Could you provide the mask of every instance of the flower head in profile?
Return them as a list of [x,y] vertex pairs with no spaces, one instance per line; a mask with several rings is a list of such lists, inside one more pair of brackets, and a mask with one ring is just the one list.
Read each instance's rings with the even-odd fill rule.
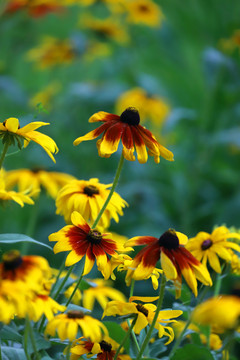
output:
[[[143,329],[153,322],[153,319],[155,315],[156,307],[154,304],[150,303],[141,304],[133,301],[135,300],[143,302],[152,302],[158,299],[158,297],[138,297],[134,296],[129,299],[129,302],[115,301],[110,301],[107,305],[104,311],[103,316],[112,316],[121,315],[119,316],[128,315],[132,315],[136,320],[133,329],[136,334],[140,334],[141,330]],[[180,310],[164,310],[160,311],[156,322],[155,327],[158,331],[159,337],[167,336],[168,340],[165,344],[169,344],[174,338],[173,328],[166,326],[168,323],[175,322],[175,320],[171,320],[171,318],[175,318],[180,316],[183,312]]]
[[[97,178],[92,178],[88,181],[82,180],[74,180],[66,184],[59,192],[56,201],[56,205],[57,209],[55,213],[63,215],[66,222],[69,223],[71,219],[71,215],[73,211],[78,211],[83,217],[87,221],[93,224],[109,194],[110,190],[111,184],[105,185],[106,184],[101,184]],[[111,218],[113,218],[117,223],[119,220],[119,215],[123,215],[123,208],[128,205],[126,201],[122,199],[118,193],[114,192],[108,205],[99,222],[99,227],[105,229],[109,227]]]
[[78,212],[74,211],[71,216],[72,225],[66,226],[57,232],[50,235],[49,238],[50,241],[57,241],[53,249],[55,253],[66,251],[70,251],[66,259],[65,265],[70,266],[80,261],[85,256],[84,276],[91,271],[96,259],[96,263],[99,271],[101,271],[105,279],[109,278],[111,271],[111,266],[109,257],[107,256],[116,254],[118,247],[117,243],[111,239],[111,234],[107,233],[100,233],[97,229],[92,229]]
[[56,162],[52,154],[56,153],[58,152],[58,148],[55,142],[50,137],[35,130],[42,126],[49,125],[49,123],[41,122],[32,122],[28,124],[21,128],[19,122],[17,118],[12,117],[5,120],[4,122],[0,123],[0,137],[3,143],[8,142],[9,145],[17,143],[20,149],[22,148],[22,139],[24,142],[24,148],[28,145],[30,141],[33,141],[41,146],[53,161]]
[[198,324],[203,325],[210,325],[213,332],[219,334],[223,333],[228,330],[235,330],[240,331],[240,326],[239,322],[240,314],[240,297],[236,296],[228,295],[221,295],[217,297],[211,298],[200,304],[196,307],[192,315],[192,321]]
[[208,262],[212,269],[218,273],[221,273],[221,267],[219,259],[220,258],[227,262],[231,263],[233,254],[232,250],[240,252],[240,246],[233,242],[227,240],[230,239],[240,239],[240,234],[235,232],[230,232],[228,228],[224,226],[221,226],[217,228],[210,234],[206,232],[199,232],[195,237],[190,239],[186,247],[198,260],[202,262],[205,267]]
[[45,330],[45,334],[50,334],[48,335],[55,336],[56,331],[61,340],[69,339],[71,341],[75,340],[79,331],[80,329],[84,337],[89,338],[93,341],[101,341],[103,334],[108,335],[107,329],[103,323],[96,319],[88,315],[87,315],[80,311],[72,310],[64,314],[60,314],[55,316],[47,325]]
[[46,190],[46,191],[51,197],[55,199],[59,190],[66,184],[74,179],[74,177],[68,174],[57,172],[47,171],[43,169],[39,168],[31,169],[20,169],[8,171],[5,174],[6,188],[11,189],[17,186],[19,191],[23,192],[30,189],[34,193],[35,197],[38,196],[42,188]]
[[[77,145],[83,141],[95,139],[103,133],[103,135],[101,139],[97,141],[98,152],[100,157],[110,157],[112,153],[117,151],[120,140],[122,140],[123,148],[123,154],[126,160],[135,161],[134,151],[136,150],[139,163],[146,163],[149,155],[154,157],[156,163],[159,163],[161,156],[170,161],[173,161],[173,154],[159,143],[157,141],[151,132],[141,125],[140,124],[140,117],[138,111],[134,108],[127,108],[120,116],[108,113],[102,111],[95,114],[89,119],[89,122],[104,122],[99,127],[83,136],[78,138],[74,141],[74,145]],[[146,148],[148,148],[148,154]]]
[[[99,360],[113,360],[116,353],[116,351],[119,346],[120,345],[108,336],[104,336],[100,342],[93,342],[89,339],[82,337],[76,340],[73,344],[70,351],[71,353],[71,360],[75,360],[82,359],[81,355],[87,355],[87,358],[95,357]],[[120,354],[117,356],[117,360],[131,360],[130,356],[125,354]]]
[[213,285],[209,274],[207,270],[184,246],[188,240],[187,236],[170,228],[169,230],[162,234],[159,239],[151,236],[141,236],[132,238],[125,243],[125,246],[133,246],[146,245],[135,257],[132,263],[131,269],[127,271],[126,279],[132,278],[138,280],[143,279],[150,275],[155,267],[158,260],[160,259],[162,269],[165,275],[168,280],[173,280],[176,290],[176,297],[180,296],[181,292],[182,274],[195,296],[197,296],[197,279],[205,285]]

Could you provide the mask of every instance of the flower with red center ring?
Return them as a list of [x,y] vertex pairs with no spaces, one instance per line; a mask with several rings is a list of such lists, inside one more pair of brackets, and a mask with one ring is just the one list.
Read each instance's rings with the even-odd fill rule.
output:
[[169,230],[162,234],[159,239],[149,236],[143,236],[135,237],[127,241],[124,246],[133,246],[146,245],[135,257],[131,266],[132,268],[128,270],[126,277],[127,282],[131,278],[139,280],[143,279],[150,275],[155,267],[158,260],[160,259],[162,268],[165,275],[168,280],[173,280],[176,290],[176,297],[178,298],[181,294],[182,275],[183,275],[187,283],[196,297],[197,295],[197,279],[203,283],[204,285],[211,286],[212,282],[208,271],[184,246],[188,240],[187,236],[170,228]]
[[[173,153],[158,143],[156,139],[151,132],[144,127],[140,125],[140,117],[138,112],[135,108],[129,107],[119,116],[101,111],[93,115],[89,120],[89,122],[103,122],[103,124],[94,130],[88,133],[84,136],[78,138],[74,141],[74,145],[77,145],[83,141],[95,139],[96,138],[103,133],[103,135],[101,139],[97,141],[99,156],[104,157],[110,157],[111,154],[117,151],[120,140],[122,140],[123,148],[123,154],[126,160],[135,161],[134,150],[136,149],[138,160],[141,163],[147,163],[148,155],[153,156],[156,163],[160,163],[160,156],[164,157],[166,160],[173,161]],[[146,146],[149,149],[147,154]]]
[[115,241],[110,238],[111,234],[107,233],[101,234],[97,229],[92,229],[78,212],[74,211],[71,216],[72,225],[68,225],[57,232],[50,235],[49,237],[49,241],[57,241],[53,249],[55,253],[71,250],[66,259],[65,265],[70,266],[78,262],[86,255],[83,275],[89,274],[92,268],[96,259],[98,270],[101,271],[105,279],[108,279],[111,273],[111,266],[110,261],[107,255],[115,255],[119,245]]
[[[71,353],[71,360],[75,360],[82,359],[82,355],[86,354],[88,359],[96,355],[96,359],[103,360],[113,360],[116,353],[116,351],[119,346],[119,344],[109,337],[105,336],[100,342],[93,342],[89,339],[82,337],[76,340],[73,344],[70,351]],[[125,354],[120,354],[117,356],[117,360],[131,360],[130,356]]]
[[64,314],[60,314],[56,316],[51,320],[49,322],[46,327],[45,331],[45,335],[48,334],[52,336],[55,336],[56,331],[60,339],[63,340],[68,339],[72,341],[76,339],[79,329],[81,329],[83,336],[89,338],[93,341],[101,341],[103,334],[108,335],[107,329],[103,323],[96,319],[90,316],[85,314],[80,311],[72,310]]

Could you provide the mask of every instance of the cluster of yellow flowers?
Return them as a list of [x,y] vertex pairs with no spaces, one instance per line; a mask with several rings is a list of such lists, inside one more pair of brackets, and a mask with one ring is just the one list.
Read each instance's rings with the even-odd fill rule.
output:
[[[220,274],[228,264],[232,264],[232,271],[239,268],[239,247],[240,234],[236,231],[231,231],[225,226],[216,227],[212,233],[200,232],[190,239],[184,234],[169,228],[157,238],[150,235],[133,237],[128,239],[108,231],[113,218],[117,223],[128,203],[115,191],[124,160],[134,161],[136,152],[139,163],[146,163],[149,155],[154,157],[155,162],[159,163],[161,156],[173,162],[173,153],[160,144],[152,133],[140,124],[140,115],[135,107],[127,107],[120,116],[101,111],[90,117],[89,122],[100,122],[99,127],[74,141],[74,145],[102,136],[97,142],[99,156],[108,158],[115,153],[122,141],[122,154],[113,184],[101,184],[97,178],[86,180],[79,180],[70,175],[45,171],[40,169],[32,170],[25,169],[8,171],[2,169],[0,199],[5,200],[12,199],[21,205],[34,203],[29,196],[38,196],[42,186],[56,201],[56,213],[63,216],[67,225],[49,236],[49,241],[56,242],[53,249],[54,253],[68,252],[64,265],[70,268],[67,272],[51,269],[46,259],[39,256],[21,256],[18,251],[12,250],[4,254],[0,266],[0,321],[7,324],[16,317],[29,319],[37,323],[43,316],[40,328],[46,336],[58,336],[62,341],[68,339],[72,344],[65,351],[71,352],[71,359],[80,359],[83,354],[109,360],[117,359],[130,360],[130,355],[120,353],[125,344],[116,343],[103,322],[89,315],[88,310],[92,311],[96,299],[103,310],[103,316],[124,316],[128,318],[127,324],[122,325],[128,335],[132,334],[139,348],[136,359],[140,359],[147,344],[155,339],[154,328],[159,338],[166,337],[166,346],[175,339],[172,324],[178,333],[182,331],[184,324],[174,320],[184,313],[179,309],[161,309],[166,281],[172,281],[178,299],[181,295],[183,277],[194,295],[198,296],[198,281],[207,286],[212,286],[214,273]],[[215,350],[221,347],[221,335],[226,330],[239,330],[240,301],[237,296],[217,296],[197,306],[192,315],[190,329],[199,333],[199,324],[207,324],[211,326],[210,346]],[[55,162],[53,155],[59,149],[51,138],[34,130],[47,123],[36,122],[20,127],[18,119],[10,118],[0,124],[0,136],[4,145],[0,161],[2,165],[9,146],[17,143],[20,149],[31,141],[38,143]],[[151,278],[154,290],[158,288],[159,277],[161,277],[159,296],[151,297],[134,296],[133,291],[134,282]],[[119,291],[111,287],[110,277],[115,281],[116,275],[115,270],[126,273],[125,282],[131,289],[129,300]],[[86,280],[87,287],[80,290],[81,279],[92,271],[95,262],[104,279]],[[84,258],[80,278],[72,273],[74,265],[78,263]],[[146,328],[146,338],[140,348],[136,337]],[[128,255],[133,246],[144,246],[133,258]],[[67,308],[71,302],[78,305],[82,304],[86,310],[74,310]],[[56,301],[61,293],[69,300],[63,305]],[[206,337],[201,333],[202,344],[207,342]],[[66,283],[69,278],[72,284]],[[227,308],[226,312],[221,310]]]

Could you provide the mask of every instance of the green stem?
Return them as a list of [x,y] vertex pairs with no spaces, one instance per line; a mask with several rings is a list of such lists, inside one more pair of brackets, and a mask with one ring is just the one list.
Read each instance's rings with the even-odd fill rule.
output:
[[130,289],[129,298],[133,296],[134,290],[135,281],[133,278],[131,281],[131,285]]
[[55,301],[63,288],[66,282],[70,276],[72,272],[75,265],[75,264],[71,266],[70,266],[68,271],[66,275],[61,284],[56,292],[53,296],[54,297],[52,297]]
[[28,339],[29,329],[27,322],[27,320],[26,318],[24,333],[24,338],[23,345],[25,353],[27,360],[31,360],[31,358],[28,352],[28,346],[27,348],[28,343]]
[[154,329],[158,316],[162,306],[164,295],[165,288],[166,282],[166,278],[163,274],[162,277],[159,294],[159,298],[157,304],[157,306],[153,320],[150,326],[144,341],[138,354],[138,355],[135,360],[140,360],[143,354],[145,349],[147,346],[151,338],[152,333]]
[[[131,334],[133,341],[134,342],[136,347],[139,353],[140,349],[140,348],[135,334],[132,328]],[[132,279],[131,284],[129,296],[129,298],[133,296],[134,290],[135,281],[136,280]],[[128,327],[132,326],[131,325],[129,319],[127,319]]]
[[122,347],[123,347],[130,335],[135,324],[137,319],[137,315],[136,315],[132,322],[132,323],[129,328],[121,343],[118,348],[114,357],[114,360],[117,360],[117,358],[120,352]]
[[171,359],[171,358],[174,354],[176,350],[179,346],[185,333],[191,322],[191,317],[190,315],[183,329],[178,337],[175,342],[174,346],[173,346],[171,351],[169,355],[169,359]]
[[92,226],[92,229],[94,229],[97,225],[108,204],[113,194],[118,182],[122,168],[124,160],[124,157],[122,152],[122,154],[116,171],[115,177],[113,182],[112,187],[106,200],[104,204],[97,217]]
[[65,267],[65,258],[61,265],[57,276],[55,282],[52,287],[51,290],[50,295],[52,295],[55,289],[59,279]]
[[34,336],[34,334],[32,330],[31,324],[28,317],[26,317],[26,326],[28,326],[30,338],[32,345],[35,356],[37,360],[41,360],[40,356],[37,349],[36,342]]
[[0,169],[2,168],[3,162],[7,152],[9,146],[9,142],[7,140],[4,145],[2,153],[0,159]]
[[84,262],[82,266],[79,278],[73,291],[66,304],[66,306],[68,306],[76,292],[79,287],[80,284],[83,277],[84,268],[85,262]]
[[221,287],[222,279],[222,274],[217,274],[217,276],[215,286],[214,293],[214,297],[217,297],[219,295]]
[[[31,211],[26,231],[26,235],[33,238],[35,230],[37,222],[39,209],[39,200],[38,198],[35,202],[35,204],[31,207]],[[31,244],[31,242],[24,242],[22,246],[21,251],[22,254],[26,254],[28,253],[29,247]]]

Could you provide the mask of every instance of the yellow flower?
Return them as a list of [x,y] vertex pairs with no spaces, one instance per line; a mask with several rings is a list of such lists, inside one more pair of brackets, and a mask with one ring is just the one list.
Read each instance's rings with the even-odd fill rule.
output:
[[101,39],[109,39],[115,41],[120,44],[125,45],[129,40],[129,36],[122,23],[121,24],[117,18],[115,18],[111,17],[103,19],[95,18],[89,15],[85,15],[84,18],[80,18],[79,22],[79,26],[82,28],[88,29],[94,31],[97,36]]
[[239,323],[240,311],[240,298],[236,296],[226,295],[221,295],[217,297],[211,298],[200,304],[196,307],[192,315],[192,321],[198,324],[203,325],[210,325],[213,332],[219,334],[223,333],[227,330],[235,330],[240,331]]
[[240,48],[240,29],[236,29],[230,37],[228,38],[221,39],[219,43],[221,49],[227,52],[231,52],[238,48],[239,50]]
[[125,301],[126,301],[126,299],[124,295],[118,290],[110,286],[113,283],[110,281],[106,281],[102,279],[93,279],[95,280],[90,280],[90,285],[92,285],[91,287],[83,291],[83,307],[88,309],[92,311],[93,310],[95,301],[97,300],[100,305],[104,310],[109,300],[108,299],[114,300]]
[[11,189],[17,184],[19,191],[23,192],[30,189],[34,192],[34,194],[38,195],[42,187],[46,190],[49,195],[55,199],[59,190],[66,184],[74,179],[74,177],[68,174],[57,172],[51,172],[40,168],[30,170],[28,169],[21,169],[9,171],[5,173],[6,188]]
[[130,23],[147,25],[148,26],[156,27],[160,26],[161,23],[163,18],[163,15],[160,7],[156,4],[150,0],[130,0],[125,3],[125,8],[128,13],[127,21],[131,22]]
[[[57,208],[56,213],[64,216],[66,223],[70,222],[72,211],[78,211],[86,221],[90,221],[90,224],[93,224],[110,192],[109,188],[113,184],[104,185],[106,184],[100,184],[97,178],[93,178],[88,181],[82,180],[74,180],[65,185],[59,192],[56,201],[56,206]],[[113,218],[116,222],[120,221],[118,215],[123,215],[122,209],[129,204],[121,198],[115,191],[110,201],[99,222],[99,227],[105,229],[109,227],[111,218]]]
[[116,109],[117,113],[121,113],[125,109],[128,107],[134,107],[138,109],[142,121],[145,121],[147,119],[153,122],[157,126],[161,125],[166,119],[169,114],[170,110],[169,105],[165,101],[165,100],[160,97],[155,95],[151,96],[148,96],[145,90],[141,88],[137,87],[123,93],[118,99],[116,103]]
[[22,208],[24,205],[24,203],[32,205],[34,204],[34,201],[29,197],[35,194],[35,192],[28,193],[30,189],[27,189],[23,192],[18,192],[11,190],[7,190],[6,187],[7,187],[6,180],[6,172],[1,169],[0,172],[0,202],[4,202],[7,201],[12,200],[19,204]]
[[148,155],[153,156],[156,163],[160,163],[160,156],[164,157],[166,160],[173,161],[173,153],[160,144],[152,133],[140,124],[140,117],[137,109],[130,107],[125,110],[120,116],[101,111],[91,116],[88,122],[100,122],[104,123],[94,130],[78,138],[74,141],[74,145],[77,145],[84,141],[92,140],[98,137],[103,133],[102,138],[97,141],[97,145],[99,156],[108,158],[117,150],[121,139],[122,141],[124,158],[130,161],[135,161],[134,151],[136,150],[139,163],[146,163],[148,159]]
[[34,141],[42,147],[53,161],[56,162],[52,154],[56,153],[58,152],[58,148],[55,142],[50,137],[34,130],[42,126],[49,125],[49,123],[41,122],[32,122],[28,124],[21,128],[19,124],[19,119],[12,117],[7,119],[2,123],[0,121],[0,137],[4,143],[7,141],[11,144],[14,144],[16,140],[19,147],[21,148],[21,140],[24,140],[24,148],[28,145],[30,141]]
[[[88,339],[84,339],[84,336],[76,340],[70,350],[71,354],[71,360],[75,360],[82,359],[81,355],[87,354],[87,358],[95,357],[100,360],[113,360],[116,353],[116,351],[119,346],[114,340],[107,336],[104,336],[101,342],[93,342]],[[116,360],[131,360],[130,355],[119,354]]]
[[28,305],[27,312],[30,320],[32,320],[35,322],[39,321],[42,315],[45,315],[48,320],[52,320],[57,312],[62,312],[66,310],[65,306],[59,304],[49,296],[47,295],[37,294],[33,299],[29,300]]
[[232,249],[240,252],[240,245],[227,240],[233,238],[240,239],[240,234],[233,232],[232,234],[226,226],[222,226],[217,228],[210,234],[206,232],[199,232],[195,237],[190,239],[186,247],[198,260],[202,262],[204,266],[207,266],[207,261],[215,272],[221,273],[221,267],[219,257],[227,262],[231,262],[232,258]]
[[70,251],[66,259],[65,265],[70,266],[80,261],[85,256],[84,276],[91,271],[96,259],[98,270],[101,271],[105,279],[108,279],[111,273],[111,265],[108,256],[115,254],[118,247],[115,241],[111,239],[111,234],[108,233],[102,234],[96,229],[92,229],[78,212],[74,211],[71,216],[71,218],[73,225],[66,226],[57,232],[50,235],[49,237],[49,241],[57,241],[53,249],[55,253],[66,251]]
[[231,267],[231,269],[232,273],[239,276],[240,274],[240,259],[238,255],[233,252],[232,251]]
[[109,56],[112,54],[112,50],[110,46],[110,44],[97,41],[92,41],[87,44],[87,45],[85,53],[83,55],[83,59],[88,62],[93,61],[100,58]]
[[55,336],[56,331],[61,340],[69,339],[71,341],[75,340],[79,329],[81,329],[84,337],[89,338],[93,341],[101,341],[103,334],[108,335],[107,329],[103,323],[96,319],[79,311],[69,311],[65,314],[60,314],[54,317],[47,325],[45,330],[45,334],[50,334],[48,335]]
[[197,288],[197,279],[207,286],[211,286],[212,282],[208,270],[183,246],[187,244],[188,240],[187,236],[170,228],[158,238],[150,236],[137,236],[127,241],[124,246],[135,246],[146,245],[135,257],[130,268],[127,273],[126,280],[128,283],[131,279],[140,280],[145,279],[151,275],[155,267],[158,260],[160,259],[162,268],[165,275],[168,280],[173,280],[176,291],[176,297],[181,296],[182,274],[196,297],[198,293]]
[[[138,297],[134,296],[129,299],[130,302],[128,303],[120,301],[112,301],[108,303],[104,311],[103,316],[112,316],[121,315],[119,316],[128,315],[132,315],[136,314],[136,322],[133,329],[136,334],[140,334],[141,330],[147,326],[147,325],[152,323],[156,311],[156,307],[153,303],[148,303],[143,305],[138,303],[133,302],[134,300],[147,301],[155,301],[159,297]],[[178,317],[182,314],[182,310],[163,310],[159,312],[155,327],[158,331],[158,336],[161,337],[166,336],[170,339],[164,344],[169,344],[174,338],[173,328],[163,325],[171,322],[175,322],[175,320],[171,320],[169,319]]]
[[33,61],[37,63],[37,67],[43,70],[50,67],[57,65],[69,64],[73,61],[76,56],[74,47],[70,40],[63,40],[48,36],[45,36],[41,41],[40,45],[35,48],[31,49],[27,54],[27,58],[29,61]]
[[61,84],[58,82],[54,82],[50,84],[41,91],[37,93],[30,99],[29,104],[30,106],[34,108],[39,104],[41,104],[49,109],[51,108],[51,102],[55,95],[59,92],[61,88]]

